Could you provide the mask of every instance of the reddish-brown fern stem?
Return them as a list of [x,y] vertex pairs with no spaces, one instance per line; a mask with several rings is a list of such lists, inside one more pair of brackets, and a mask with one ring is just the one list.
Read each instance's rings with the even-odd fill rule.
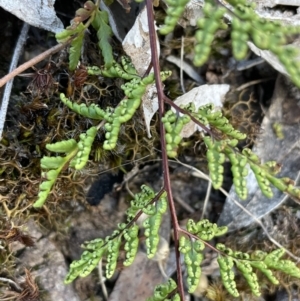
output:
[[[183,285],[182,272],[180,260],[179,245],[179,228],[171,187],[170,176],[169,172],[168,159],[166,151],[165,131],[164,127],[163,122],[160,122],[161,147],[162,155],[163,172],[164,182],[164,188],[167,194],[168,202],[171,214],[172,223],[174,228],[174,235],[176,258],[178,290],[181,300],[184,301],[184,292]],[[146,2],[148,21],[149,32],[151,52],[151,56],[152,64],[155,76],[155,80],[157,91],[159,106],[159,115],[160,121],[164,115],[164,96],[162,83],[160,77],[160,70],[156,39],[156,34],[154,22],[153,5],[152,0],[147,0]]]

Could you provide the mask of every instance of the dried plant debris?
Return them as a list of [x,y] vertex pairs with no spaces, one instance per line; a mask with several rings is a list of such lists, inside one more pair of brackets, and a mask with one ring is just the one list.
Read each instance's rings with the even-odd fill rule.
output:
[[39,289],[31,273],[28,269],[25,268],[25,277],[24,281],[19,284],[19,285],[13,281],[9,279],[6,279],[8,283],[10,283],[13,290],[8,290],[3,292],[2,296],[0,296],[1,300],[11,300],[13,299],[17,301],[40,301],[40,294]]
[[17,241],[24,245],[28,247],[30,247],[34,246],[34,239],[31,235],[27,234],[22,231],[21,231],[20,227],[17,227],[13,225],[10,228],[2,230],[0,230],[0,239],[2,239],[6,241],[9,244],[13,242]]

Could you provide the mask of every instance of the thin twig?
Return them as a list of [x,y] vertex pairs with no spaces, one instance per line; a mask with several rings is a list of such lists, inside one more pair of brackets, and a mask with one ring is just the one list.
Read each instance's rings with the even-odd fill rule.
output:
[[160,130],[160,136],[162,156],[163,173],[164,181],[164,188],[167,194],[168,202],[170,210],[172,223],[174,230],[174,238],[176,259],[177,275],[177,281],[178,291],[181,301],[185,301],[184,295],[184,291],[182,269],[180,260],[179,245],[179,226],[176,213],[175,206],[172,194],[170,178],[167,153],[166,148],[165,131],[163,122],[161,120],[164,115],[165,111],[164,106],[164,99],[163,86],[160,77],[160,72],[159,59],[156,40],[157,41],[155,28],[154,23],[153,3],[152,0],[147,0],[146,3],[148,21],[149,35],[151,51],[151,59],[155,77],[155,81],[159,106]]
[[[28,23],[24,23],[19,37],[12,58],[9,70],[9,72],[12,72],[16,67],[18,63],[20,55],[21,55],[25,41],[26,41],[27,36],[30,25]],[[7,84],[4,91],[3,96],[0,113],[0,140],[2,139],[2,135],[4,127],[5,120],[8,106],[12,88],[13,82],[13,78],[11,78],[7,83]]]
[[102,258],[101,258],[98,264],[98,271],[99,279],[102,290],[102,292],[104,296],[105,300],[108,300],[108,294],[105,283],[106,280],[104,276],[103,277],[102,264]]
[[184,48],[184,36],[182,36],[181,41],[181,45],[180,62],[180,82],[182,91],[185,95],[186,92],[183,79],[183,64]]
[[65,42],[61,44],[58,44],[42,53],[30,60],[21,65],[8,74],[2,78],[0,80],[0,87],[1,87],[5,84],[11,79],[23,72],[27,69],[31,67],[50,56],[56,53],[71,43],[71,41],[77,36],[73,36],[73,37],[69,39]]
[[201,216],[201,221],[204,218],[206,211],[209,200],[209,199],[211,192],[212,186],[212,182],[210,181],[208,181],[208,185],[205,198],[204,202]]

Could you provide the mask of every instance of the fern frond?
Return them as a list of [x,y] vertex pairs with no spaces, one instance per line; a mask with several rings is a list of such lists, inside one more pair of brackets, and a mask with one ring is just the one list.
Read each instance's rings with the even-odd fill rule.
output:
[[168,157],[173,158],[177,156],[177,150],[182,138],[180,134],[184,125],[188,123],[191,119],[188,115],[178,116],[171,110],[169,110],[161,120],[164,124],[166,133],[165,137],[166,141],[166,148]]
[[217,224],[212,223],[207,220],[201,220],[197,223],[190,219],[187,223],[186,227],[188,232],[198,237],[200,240],[193,240],[185,236],[181,236],[179,242],[179,252],[183,254],[185,263],[187,270],[187,281],[190,294],[195,291],[198,286],[200,280],[201,274],[201,270],[200,266],[203,259],[204,258],[203,251],[205,247],[204,243],[201,241],[208,241],[212,239],[217,236],[220,236],[226,233],[228,229],[224,226],[218,228]]
[[208,241],[214,238],[215,237],[223,235],[228,231],[228,228],[225,226],[218,227],[217,224],[213,223],[206,219],[200,221],[196,223],[193,219],[189,219],[186,226],[189,233],[193,234],[197,236],[202,240]]
[[[211,105],[202,106],[196,112],[194,104],[190,104],[183,109],[187,112],[181,115],[169,110],[160,121],[165,124],[167,153],[168,157],[175,157],[182,139],[180,134],[184,125],[194,118],[209,128],[212,137],[203,137],[207,150],[208,167],[214,188],[218,189],[223,185],[224,163],[227,157],[231,161],[234,186],[239,197],[244,200],[247,196],[246,177],[250,168],[254,173],[260,188],[267,197],[272,197],[271,185],[293,196],[300,198],[300,189],[294,187],[293,182],[286,178],[279,179],[275,177],[279,167],[273,162],[261,163],[258,157],[246,148],[241,154],[237,147],[239,141],[245,139],[246,135],[234,129],[227,118]],[[104,60],[104,68],[89,67],[87,73],[112,78],[120,78],[125,82],[121,87],[126,97],[115,107],[103,109],[94,104],[89,105],[73,103],[62,94],[60,99],[71,109],[85,117],[97,120],[103,120],[105,132],[104,150],[112,150],[116,147],[122,125],[133,117],[141,104],[142,97],[147,92],[147,87],[155,82],[154,74],[141,78],[128,58],[122,56],[120,64],[114,61],[110,40],[112,32],[109,26],[107,13],[99,11],[94,2],[88,1],[85,8],[77,11],[78,22],[56,36],[61,41],[74,37],[70,50],[70,70],[75,69],[79,59],[85,28],[91,23],[97,32],[98,41]],[[142,186],[140,192],[136,194],[126,213],[127,223],[120,223],[117,230],[104,239],[96,239],[84,245],[85,250],[80,259],[72,263],[65,282],[69,283],[77,277],[85,277],[96,267],[101,258],[106,258],[106,277],[111,278],[115,271],[120,251],[123,247],[125,252],[124,267],[132,264],[137,253],[139,244],[139,217],[143,212],[143,218],[147,215],[143,223],[146,249],[148,258],[154,258],[157,253],[160,240],[159,231],[163,215],[166,211],[168,204],[165,193],[158,199],[157,195],[150,187]],[[269,49],[278,56],[296,83],[300,86],[300,62],[290,62],[298,53],[294,48],[285,46],[290,33],[287,28],[275,22],[264,22],[255,12],[252,5],[248,5],[245,0],[228,0],[234,7],[231,36],[233,52],[236,59],[244,59],[248,50],[247,42],[251,40],[262,49]],[[254,255],[236,251],[220,244],[216,246],[220,253],[218,259],[222,280],[229,293],[235,297],[239,296],[235,280],[235,270],[242,274],[254,295],[260,296],[259,282],[255,272],[260,271],[274,284],[279,282],[273,274],[274,269],[300,279],[300,269],[292,262],[282,258],[284,250],[277,250],[268,254],[261,252]],[[227,232],[227,227],[220,227],[206,220],[196,221],[188,220],[187,230],[177,229],[180,233],[179,250],[183,256],[187,274],[188,291],[192,293],[197,289],[201,275],[201,264],[203,260],[203,250],[208,241]],[[63,167],[69,164],[76,169],[82,169],[88,160],[90,151],[97,132],[97,127],[93,126],[87,132],[80,135],[80,141],[71,140],[50,146],[49,150],[66,153],[65,157],[45,157],[41,160],[42,174],[45,180],[40,187],[38,206],[42,205]],[[199,28],[196,33],[195,64],[200,66],[208,60],[216,31],[227,27],[222,18],[227,11],[214,0],[206,0],[203,10],[205,16],[197,21]],[[188,0],[166,0],[168,6],[165,24],[160,30],[163,35],[172,31],[182,14]],[[180,300],[174,280],[170,280],[165,284],[157,287],[153,296],[148,300]],[[161,72],[161,81],[169,76],[171,72]],[[91,18],[84,27],[82,21]]]
[[86,164],[88,160],[91,149],[91,147],[93,143],[97,133],[97,127],[90,127],[92,128],[88,129],[86,133],[80,134],[80,140],[77,145],[78,145],[78,151],[75,156],[70,163],[70,167],[75,167],[76,170],[79,170],[83,168]]
[[[256,4],[242,0],[229,0],[228,3],[232,5],[233,14],[232,15],[232,22],[231,35],[233,55],[238,60],[244,59],[248,52],[249,47],[247,42],[251,41],[259,48],[265,50],[269,50],[275,54],[291,76],[292,81],[298,86],[300,86],[300,63],[297,59],[299,52],[295,46],[286,45],[290,36],[300,32],[300,26],[293,26],[283,25],[279,22],[266,20],[258,16],[254,9]],[[212,47],[214,37],[218,29],[224,29],[228,27],[222,20],[226,12],[226,8],[220,7],[216,1],[206,0],[203,9],[204,16],[197,21],[198,29],[195,36],[197,43],[195,47],[194,65],[201,66],[208,60]]]
[[117,261],[121,244],[121,239],[118,237],[116,237],[116,238],[108,240],[107,247],[107,259],[106,272],[106,276],[107,278],[111,278],[113,275],[117,265]]
[[104,59],[105,65],[108,68],[112,65],[114,61],[112,53],[113,53],[112,48],[110,43],[110,39],[112,35],[112,31],[110,26],[107,24],[109,24],[108,17],[108,12],[104,11],[97,10],[94,16],[94,18],[92,22],[92,25],[97,32],[98,42],[99,48],[101,49],[102,55]]
[[34,208],[38,208],[42,207],[46,200],[53,186],[62,170],[66,164],[70,163],[70,166],[78,170],[83,168],[86,164],[91,150],[91,147],[97,133],[97,127],[91,127],[86,133],[80,135],[80,140],[78,143],[73,139],[68,140],[46,145],[46,148],[53,152],[64,153],[68,154],[64,157],[59,156],[57,157],[52,157],[44,156],[41,160],[41,167],[43,171],[42,176],[45,180],[41,183],[39,188],[40,190],[37,201],[33,205]]
[[80,23],[77,28],[77,29],[79,32],[77,36],[71,43],[69,57],[69,68],[71,71],[75,70],[78,64],[81,54],[81,50],[83,43],[85,26],[81,23]]
[[[73,152],[77,145],[77,143],[75,139],[71,139],[67,140],[61,141],[55,143],[49,144],[46,145],[46,149],[47,149],[52,152],[63,153],[68,153]],[[48,165],[46,164],[48,163],[44,162],[45,165]],[[49,167],[44,167],[47,168],[51,168]]]
[[70,139],[70,140],[58,142],[53,144],[47,144],[46,147],[49,150],[53,152],[62,152],[68,154],[64,157],[59,156],[57,157],[52,157],[44,156],[41,160],[41,167],[43,171],[41,175],[44,180],[39,187],[39,192],[38,197],[33,206],[35,208],[39,208],[43,206],[50,192],[60,173],[66,164],[70,161],[72,157],[74,157],[77,151],[77,144],[74,139]]
[[130,222],[137,215],[138,211],[139,211],[145,208],[155,196],[155,194],[152,188],[151,188],[146,185],[142,185],[141,188],[141,192],[135,194],[133,200],[131,200],[130,205],[126,212],[127,217],[127,221]]
[[83,104],[78,104],[73,102],[66,97],[64,93],[61,93],[60,96],[61,101],[72,110],[78,114],[83,116],[89,118],[97,120],[104,120],[107,115],[107,113],[98,106],[96,104],[92,104],[88,106],[82,103]]
[[260,287],[258,281],[257,275],[254,273],[250,262],[249,261],[237,260],[236,259],[235,263],[237,267],[240,271],[246,280],[251,290],[254,295],[259,296],[261,295],[260,291]]
[[232,270],[234,263],[233,258],[229,257],[218,256],[217,260],[218,264],[219,264],[222,281],[226,289],[232,296],[237,297],[239,296],[239,293],[236,287],[236,283],[234,279],[235,277],[234,273]]
[[[232,269],[234,264],[235,264],[246,280],[253,293],[258,297],[260,294],[260,286],[256,275],[253,270],[253,267],[263,273],[271,283],[278,284],[279,282],[273,274],[271,270],[278,270],[294,277],[300,278],[300,270],[295,263],[289,260],[282,260],[281,258],[285,252],[283,249],[277,249],[268,254],[261,251],[256,251],[250,255],[246,253],[236,252],[222,244],[218,243],[215,247],[223,253],[223,255],[219,255],[218,261],[220,268],[223,281],[225,288],[234,296],[237,296],[235,290],[231,291],[234,285],[234,273],[229,277],[229,273],[228,268]],[[222,275],[222,269],[227,272],[223,276],[227,279],[227,283],[224,283],[224,279]],[[227,276],[230,280],[230,285],[228,282]],[[228,290],[229,286],[230,290]]]
[[184,11],[186,4],[190,1],[188,0],[166,0],[166,4],[168,5],[167,12],[166,10],[167,15],[164,21],[164,25],[159,30],[161,34],[166,35],[174,30],[175,27],[177,23]]
[[[147,86],[154,83],[154,76],[155,75],[151,74],[146,77],[142,79],[135,77],[129,82],[128,82],[120,87],[124,90],[124,92],[127,97],[122,100],[112,113],[111,118],[112,121],[108,121],[105,127],[107,131],[105,136],[106,140],[104,141],[103,148],[106,150],[113,150],[116,146],[121,125],[131,119],[139,107],[141,103],[141,99],[144,94],[146,90]],[[161,72],[161,79],[164,80],[171,75],[171,72],[167,71],[165,72]]]
[[[105,11],[100,11],[96,5],[91,1],[86,1],[83,8],[79,8],[76,12],[75,18],[71,21],[71,25],[61,32],[56,34],[56,38],[59,43],[65,42],[68,39],[72,37],[74,38],[71,44],[70,50],[69,61],[69,66],[70,70],[74,70],[77,66],[80,57],[82,44],[83,44],[84,30],[89,26],[90,22],[97,32],[98,42],[99,47],[102,53],[106,67],[110,67],[114,61],[113,59],[112,48],[109,41],[112,35],[112,31],[108,21],[108,13]],[[83,22],[90,18],[90,19],[84,26]]]
[[87,68],[88,72],[88,74],[93,75],[99,75],[110,78],[121,78],[127,80],[131,80],[134,78],[141,78],[137,75],[136,71],[132,65],[126,57],[122,57],[121,59],[123,63],[123,67],[119,64],[117,62],[113,62],[113,64],[109,67],[100,68],[96,66],[89,67]]
[[146,244],[147,255],[149,259],[153,258],[156,254],[160,238],[159,235],[159,231],[162,219],[162,215],[166,212],[167,208],[167,201],[165,196],[162,196],[159,201],[155,204],[151,204],[150,206],[152,206],[154,210],[149,210],[149,207],[146,212],[151,214],[143,223],[143,225],[145,229],[144,235],[146,236],[145,244]]
[[88,250],[85,250],[82,254],[80,259],[71,263],[69,272],[66,277],[64,282],[67,284],[72,282],[73,281],[78,277],[85,277],[90,274],[91,271],[95,268],[102,257],[105,253],[107,249],[107,247],[102,239],[97,239],[87,243],[84,247]]
[[133,226],[127,229],[125,229],[124,234],[124,238],[126,242],[125,241],[124,249],[126,252],[126,258],[123,263],[125,265],[123,266],[128,266],[132,264],[137,253],[138,249],[139,242],[138,235],[139,228],[137,225],[133,225]]
[[203,9],[204,17],[198,20],[197,24],[199,28],[196,33],[195,37],[197,42],[196,41],[195,50],[194,63],[196,66],[200,66],[204,64],[208,60],[211,50],[211,45],[214,39],[215,34],[218,29],[224,29],[228,26],[222,21],[222,19],[227,10],[222,7],[216,6],[213,1],[205,1]]
[[179,251],[183,254],[185,263],[187,270],[187,280],[189,291],[189,293],[193,293],[198,286],[200,280],[201,274],[201,270],[200,266],[203,260],[204,256],[202,251],[203,251],[205,247],[203,242],[199,241],[201,240],[192,241],[184,236],[181,236],[179,242]]
[[131,201],[131,206],[127,211],[128,224],[122,223],[118,225],[118,230],[115,230],[111,235],[106,237],[105,240],[101,239],[96,239],[85,243],[82,247],[86,249],[79,260],[73,262],[70,267],[70,270],[65,280],[65,283],[70,283],[78,276],[83,277],[87,276],[97,265],[99,261],[102,257],[105,257],[107,262],[106,267],[106,274],[107,278],[112,277],[116,268],[118,258],[123,239],[125,240],[124,249],[126,253],[126,257],[123,265],[128,266],[132,264],[136,255],[138,250],[139,238],[138,239],[139,226],[133,222],[133,219],[142,208],[151,206],[156,210],[150,210],[153,214],[149,216],[145,231],[147,252],[149,258],[156,253],[157,249],[156,241],[159,242],[158,231],[160,226],[161,216],[165,213],[167,206],[166,194],[164,192],[156,204],[150,204],[156,194],[150,187],[143,185],[140,192],[136,194],[134,200]]
[[228,137],[218,141],[208,137],[204,137],[203,139],[207,147],[207,152],[206,156],[208,161],[208,166],[212,182],[215,189],[219,189],[223,183],[223,176],[224,170],[223,165],[226,156],[229,159],[232,165],[231,169],[233,177],[233,181],[237,195],[243,200],[247,198],[247,183],[245,178],[248,174],[249,168],[254,172],[255,177],[262,192],[266,197],[271,198],[273,195],[271,184],[281,191],[286,193],[298,199],[300,198],[300,189],[295,187],[292,180],[285,178],[280,179],[274,176],[280,170],[276,162],[272,161],[261,164],[259,158],[251,150],[246,148],[240,153],[236,146],[239,140],[243,140],[246,135],[236,130],[229,124],[227,119],[223,116],[221,112],[214,112],[212,105],[208,105],[199,108],[198,112],[210,126],[226,135]]
[[[174,294],[174,292],[177,288],[177,284],[176,283],[173,279],[169,279],[166,283],[162,284],[159,285],[155,287],[154,294],[152,297],[148,298],[147,297],[147,301],[161,301],[165,300],[176,301],[180,301],[180,298],[178,294]],[[170,295],[172,296],[170,300]]]

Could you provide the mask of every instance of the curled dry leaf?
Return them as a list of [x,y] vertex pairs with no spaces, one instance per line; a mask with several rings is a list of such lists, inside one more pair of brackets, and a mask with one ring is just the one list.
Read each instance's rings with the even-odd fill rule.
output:
[[127,55],[131,58],[132,62],[140,76],[143,76],[147,69],[151,61],[150,41],[149,36],[148,22],[146,8],[144,8],[140,13],[137,18],[133,26],[126,36],[122,44],[123,48]]

